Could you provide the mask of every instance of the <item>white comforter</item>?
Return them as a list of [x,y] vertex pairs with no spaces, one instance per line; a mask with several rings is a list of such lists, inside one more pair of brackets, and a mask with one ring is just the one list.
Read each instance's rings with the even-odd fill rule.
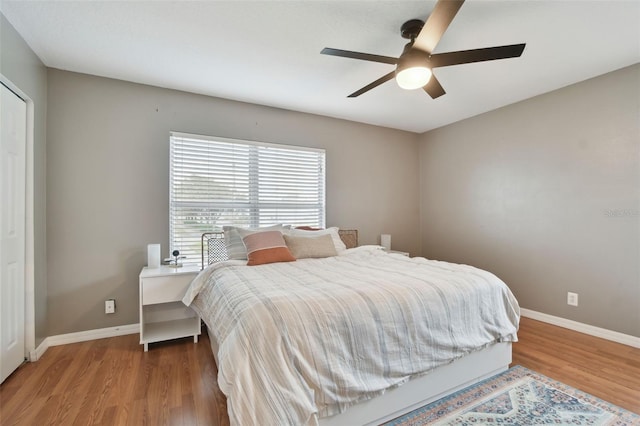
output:
[[368,246],[345,251],[344,255],[322,259],[308,259],[250,267],[239,261],[220,262],[205,269],[194,281],[182,301],[194,308],[207,324],[218,344],[218,385],[227,397],[231,425],[317,425],[318,418],[336,414],[359,401],[379,395],[389,388],[471,352],[500,341],[515,341],[519,318],[519,305],[506,285],[491,273],[469,266],[389,254]]

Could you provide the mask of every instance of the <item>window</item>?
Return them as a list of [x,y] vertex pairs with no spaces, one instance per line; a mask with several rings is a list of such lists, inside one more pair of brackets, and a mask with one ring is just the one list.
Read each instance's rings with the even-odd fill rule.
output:
[[200,243],[202,233],[222,230],[222,226],[229,225],[256,227],[271,225],[276,223],[325,227],[325,150],[210,137],[171,132],[170,140],[170,250],[178,249],[186,257],[184,264],[198,264],[200,259]]

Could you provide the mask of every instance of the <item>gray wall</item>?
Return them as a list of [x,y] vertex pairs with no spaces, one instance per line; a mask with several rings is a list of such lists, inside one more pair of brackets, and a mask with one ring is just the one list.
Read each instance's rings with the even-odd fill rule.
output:
[[[391,233],[394,248],[418,254],[420,250],[418,190],[418,136],[410,133],[295,112],[225,100],[103,78],[49,69],[47,156],[49,331],[51,335],[138,322],[138,274],[146,262],[146,243],[162,242],[163,256],[168,255],[168,163],[169,131],[177,131],[242,139],[325,148],[327,155],[327,225],[359,229],[362,244],[378,243],[380,233]],[[116,298],[117,314],[104,315],[104,300],[108,298]]]
[[[471,264],[494,272],[512,288],[522,307],[635,336],[640,336],[640,64],[630,67],[435,130],[420,136],[420,174],[422,249],[425,257]],[[566,305],[567,291],[579,293],[579,307]]]
[[46,129],[47,95],[47,71],[44,65],[0,12],[0,73],[29,97],[33,101],[34,109],[34,122],[33,165],[32,176],[34,188],[34,201],[33,222],[34,234],[33,238],[34,256],[34,288],[35,310],[35,343],[37,347],[48,335],[47,323],[46,238]]

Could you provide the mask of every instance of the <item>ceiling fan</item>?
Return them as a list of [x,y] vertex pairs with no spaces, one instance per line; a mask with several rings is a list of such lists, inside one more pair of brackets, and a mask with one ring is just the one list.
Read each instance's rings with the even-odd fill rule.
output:
[[525,43],[518,44],[433,54],[435,48],[465,0],[438,0],[432,12],[426,22],[416,19],[410,20],[404,23],[401,28],[402,37],[411,40],[405,46],[403,51],[399,58],[328,48],[322,49],[321,54],[371,61],[396,65],[396,69],[353,93],[347,97],[356,97],[388,81],[395,77],[397,82],[400,87],[408,90],[422,88],[434,99],[438,98],[446,93],[431,70],[435,68],[477,62],[520,57],[525,47]]

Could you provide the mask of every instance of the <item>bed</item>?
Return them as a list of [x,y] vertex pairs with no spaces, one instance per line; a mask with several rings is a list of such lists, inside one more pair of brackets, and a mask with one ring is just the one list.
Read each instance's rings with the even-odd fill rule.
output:
[[334,256],[252,266],[241,260],[226,260],[223,233],[203,235],[203,262],[207,265],[190,286],[182,301],[197,312],[206,324],[218,370],[218,385],[226,395],[231,425],[257,424],[336,425],[379,424],[456,390],[507,369],[511,359],[511,343],[516,341],[520,307],[508,287],[491,273],[473,267],[387,253],[377,246],[357,247],[357,231],[342,231],[339,235],[347,248]]

